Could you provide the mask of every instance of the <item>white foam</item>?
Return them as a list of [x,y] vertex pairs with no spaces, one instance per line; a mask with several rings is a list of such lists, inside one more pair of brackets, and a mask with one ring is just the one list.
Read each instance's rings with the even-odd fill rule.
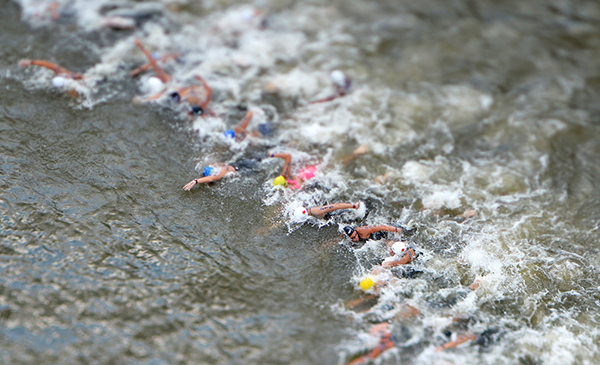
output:
[[440,209],[444,207],[446,208],[453,209],[459,208],[461,204],[460,198],[462,194],[461,191],[436,191],[428,195],[423,198],[423,204],[424,208],[429,209]]

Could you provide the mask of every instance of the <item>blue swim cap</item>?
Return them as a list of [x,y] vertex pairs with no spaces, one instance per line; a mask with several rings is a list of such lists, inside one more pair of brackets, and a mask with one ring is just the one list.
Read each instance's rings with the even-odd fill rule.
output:
[[258,125],[258,130],[262,135],[266,136],[270,136],[272,132],[272,127],[267,123],[262,123]]
[[214,172],[214,168],[210,166],[205,166],[203,170],[203,176],[205,177],[213,175]]
[[231,139],[235,138],[235,131],[230,129],[229,129],[225,131],[224,134],[226,138],[233,138]]

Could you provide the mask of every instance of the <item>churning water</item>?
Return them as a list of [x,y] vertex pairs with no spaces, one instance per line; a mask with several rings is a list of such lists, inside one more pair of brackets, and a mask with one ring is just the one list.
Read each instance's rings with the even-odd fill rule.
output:
[[[140,1],[82,0],[1,0],[0,9],[0,362],[8,364],[344,364],[375,347],[379,340],[367,334],[372,325],[389,320],[396,346],[373,361],[383,364],[600,364],[600,223],[600,5],[595,1],[532,0],[528,1],[307,1],[257,0],[252,2],[173,0]],[[357,282],[386,256],[380,244],[372,241],[356,251],[341,234],[341,225],[400,224],[415,229],[406,239],[422,253],[418,261],[392,272],[396,280],[384,288],[372,306],[353,311],[344,304],[363,296]],[[134,42],[137,38],[158,55],[179,55],[163,64],[179,85],[195,84],[194,75],[201,75],[213,87],[213,118],[190,117],[183,106],[164,100],[145,102],[153,71],[132,79],[128,72],[146,61]],[[282,168],[280,159],[257,159],[250,170],[186,192],[181,186],[200,175],[204,165],[266,155],[266,150],[289,151],[297,167],[318,163],[316,182],[300,190],[278,190],[270,184]],[[344,212],[324,221],[293,222],[291,214],[298,205],[310,206],[360,200],[368,212]],[[49,60],[86,76],[82,81],[66,80],[81,95],[77,98],[53,87],[51,70],[17,66],[23,58]],[[249,129],[270,132],[237,143],[222,135],[242,118],[247,107],[256,112]],[[447,331],[494,335],[489,343],[478,341],[437,353]],[[337,68],[353,78],[351,93],[328,103],[308,104],[336,92],[328,74]],[[347,157],[361,144],[369,151],[347,163]],[[408,318],[399,315],[408,304],[419,312]],[[457,216],[472,208],[477,214],[463,221]],[[481,285],[473,291],[469,287],[477,278]]]

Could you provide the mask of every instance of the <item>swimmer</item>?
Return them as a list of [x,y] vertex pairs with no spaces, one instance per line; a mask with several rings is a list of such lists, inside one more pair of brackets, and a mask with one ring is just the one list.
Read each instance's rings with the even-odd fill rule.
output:
[[381,355],[384,352],[394,347],[395,346],[392,334],[389,328],[389,323],[383,322],[372,327],[368,332],[373,336],[379,338],[379,344],[371,351],[367,355],[361,356],[351,361],[346,365],[355,365],[362,364],[366,362],[374,359]]
[[386,258],[381,265],[384,268],[392,268],[400,265],[404,265],[412,262],[420,255],[415,252],[414,248],[408,246],[406,242],[400,241],[388,241],[387,245],[388,245],[391,257]]
[[312,165],[305,167],[295,176],[291,176],[291,154],[287,153],[273,153],[269,152],[268,156],[271,157],[281,158],[285,160],[281,175],[276,178],[273,182],[274,185],[280,185],[285,187],[289,187],[293,189],[300,189],[305,181],[312,179],[315,175],[316,171],[316,166]]
[[238,142],[246,138],[247,134],[246,130],[249,124],[253,117],[253,111],[248,110],[243,119],[238,123],[234,129],[229,129],[224,132],[225,137],[236,139]]
[[388,237],[386,232],[391,232],[403,234],[405,230],[401,227],[397,227],[389,225],[369,225],[371,226],[366,226],[355,228],[346,225],[343,229],[346,234],[352,241],[357,242],[364,242],[369,239],[378,240]]
[[358,286],[362,290],[363,294],[358,298],[345,303],[347,308],[356,309],[366,304],[370,305],[381,295],[381,290],[390,284],[395,284],[398,280],[389,270],[384,270],[379,265],[371,271],[372,272],[361,279]]
[[[214,113],[208,108],[212,95],[212,90],[202,77],[196,75],[195,78],[202,83],[202,88],[196,85],[181,88],[177,88],[169,93],[168,96],[171,100],[177,103],[182,100],[186,101],[190,105],[188,114],[197,116],[202,115],[202,116],[209,115],[214,116]],[[151,101],[156,100],[165,95],[165,85],[172,80],[172,76],[165,72],[158,64],[152,55],[143,45],[139,39],[135,39],[135,43],[144,53],[155,73],[157,77],[151,77],[148,81],[153,90],[160,90],[159,92],[146,98],[146,100]]]
[[139,39],[135,39],[134,43],[137,45],[144,54],[148,60],[155,73],[157,78],[164,83],[171,81],[171,76],[162,69],[157,63],[155,59],[152,55],[143,45]]
[[330,76],[332,80],[336,87],[336,93],[333,95],[326,98],[314,101],[309,103],[312,104],[321,103],[331,101],[339,97],[341,97],[347,94],[351,86],[351,80],[347,75],[342,72],[338,70],[334,70]]
[[211,102],[212,90],[205,80],[201,77],[195,74],[195,78],[202,83],[204,94],[200,93],[200,88],[197,86],[191,86],[179,89],[176,91],[169,94],[170,98],[175,102],[179,102],[179,100],[184,100],[190,105],[189,110],[190,115],[200,116],[200,115],[204,116],[208,115],[215,116],[212,110],[208,109],[208,104]]
[[[57,76],[55,78],[60,77],[67,79],[77,80],[81,80],[85,77],[83,75],[68,70],[52,62],[43,60],[38,60],[24,59],[19,62],[19,66],[22,67],[37,66],[47,68],[54,72]],[[52,84],[55,84],[54,78]]]
[[481,347],[486,348],[493,344],[497,343],[506,332],[500,328],[496,327],[491,327],[477,335],[468,332],[461,334],[457,334],[450,331],[445,331],[444,334],[449,340],[442,345],[435,348],[436,352],[442,351],[459,346],[460,345],[469,341],[473,341],[473,345],[477,345]]
[[338,210],[345,209],[360,209],[360,201],[355,203],[339,203],[306,209],[305,207],[300,206],[295,209],[294,216],[297,220],[301,220],[306,219],[311,216],[322,218],[328,213]]
[[213,182],[219,180],[224,177],[228,173],[237,171],[237,169],[230,165],[226,165],[222,166],[217,166],[216,168],[212,166],[208,166],[204,167],[203,172],[203,177],[193,180],[186,184],[183,188],[183,190],[189,191],[197,184],[208,183]]
[[19,67],[25,67],[34,66],[43,67],[49,69],[57,75],[52,79],[52,85],[57,88],[63,88],[67,87],[67,93],[74,97],[78,97],[79,95],[77,91],[72,88],[71,89],[72,85],[67,85],[67,80],[72,80],[79,81],[84,79],[84,75],[70,71],[52,62],[43,60],[38,60],[24,59],[19,62]]

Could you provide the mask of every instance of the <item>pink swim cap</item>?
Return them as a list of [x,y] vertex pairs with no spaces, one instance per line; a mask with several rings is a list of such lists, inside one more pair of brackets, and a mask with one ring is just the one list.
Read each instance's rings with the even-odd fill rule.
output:
[[313,178],[317,169],[315,165],[311,165],[303,168],[297,175],[300,179],[305,180],[305,181]]

